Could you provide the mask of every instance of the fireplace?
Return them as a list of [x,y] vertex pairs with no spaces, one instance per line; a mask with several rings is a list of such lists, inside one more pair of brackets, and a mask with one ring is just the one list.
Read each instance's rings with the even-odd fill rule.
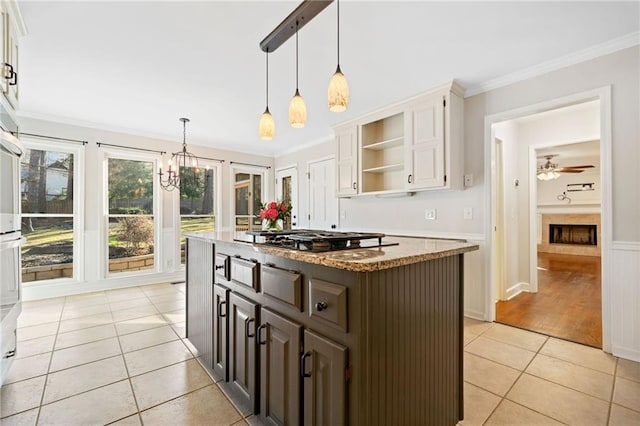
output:
[[556,244],[584,245],[591,246],[597,246],[597,225],[593,224],[549,224],[549,243]]

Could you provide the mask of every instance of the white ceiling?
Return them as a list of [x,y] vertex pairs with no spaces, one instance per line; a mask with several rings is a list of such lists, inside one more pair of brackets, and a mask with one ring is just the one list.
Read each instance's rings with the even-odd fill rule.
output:
[[298,5],[299,1],[221,2],[116,1],[42,2],[21,0],[20,5],[29,34],[21,40],[20,79],[21,115],[78,123],[180,141],[182,130],[178,118],[184,116],[191,118],[187,133],[188,143],[273,155],[299,146],[332,137],[332,125],[455,78],[467,88],[638,31],[640,11],[639,2],[461,2],[341,1],[341,65],[350,83],[351,103],[348,111],[341,114],[330,113],[326,106],[326,85],[336,66],[335,2],[299,32],[300,89],[308,108],[308,125],[303,129],[290,129],[287,118],[288,103],[295,90],[294,39],[289,40],[270,56],[270,107],[276,122],[276,138],[268,143],[257,138],[257,124],[265,105],[264,53],[258,47],[259,42]]

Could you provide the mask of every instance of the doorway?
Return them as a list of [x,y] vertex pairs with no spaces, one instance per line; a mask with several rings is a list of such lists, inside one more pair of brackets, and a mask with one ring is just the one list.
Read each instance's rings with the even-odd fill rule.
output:
[[333,157],[314,161],[308,163],[308,185],[309,207],[308,212],[309,229],[328,230],[337,228],[338,208],[337,199],[335,195],[335,162]]
[[288,167],[276,170],[276,198],[281,201],[292,207],[291,216],[286,218],[284,224],[284,229],[294,229],[298,227],[298,210],[299,212],[298,199],[297,170],[297,166]]
[[232,229],[235,231],[244,231],[261,226],[261,220],[259,214],[262,203],[266,198],[266,171],[261,169],[246,168],[240,167],[237,168],[233,167],[231,171],[233,200],[232,211]]
[[601,105],[599,100],[593,98],[516,117],[492,124],[493,154],[495,169],[492,173],[493,207],[492,220],[494,227],[492,246],[493,268],[494,321],[600,348],[607,346],[603,336],[603,309],[607,293],[603,277],[605,258],[603,254],[603,239],[610,241],[611,236],[602,225],[610,220],[602,210],[610,200],[603,199],[603,185],[609,182],[605,175],[612,173],[601,166],[601,152],[611,147],[601,145]]

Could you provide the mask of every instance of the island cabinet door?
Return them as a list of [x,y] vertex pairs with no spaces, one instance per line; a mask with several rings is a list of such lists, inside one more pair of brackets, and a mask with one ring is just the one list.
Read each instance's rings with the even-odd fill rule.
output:
[[186,336],[198,351],[199,357],[204,364],[211,370],[213,362],[212,355],[213,321],[212,303],[213,299],[213,272],[214,244],[189,237],[187,241],[186,278],[187,300],[186,327]]
[[216,379],[221,379],[228,382],[228,326],[229,296],[230,290],[219,284],[214,284],[214,291],[213,316],[213,348],[212,352],[213,358],[213,372]]
[[255,334],[258,323],[258,304],[232,292],[229,297],[229,390],[243,413],[257,413],[258,409],[257,389],[258,370]]
[[344,425],[346,421],[346,384],[347,348],[309,330],[304,330],[304,352],[301,358],[301,364],[304,387],[303,391],[304,397],[303,419],[305,425],[319,426],[324,425]]
[[257,332],[257,339],[260,346],[260,374],[261,382],[260,405],[260,414],[264,423],[271,425],[297,425],[301,423],[301,407],[300,403],[301,381],[300,370],[301,334],[302,326],[262,307],[261,312],[262,323]]

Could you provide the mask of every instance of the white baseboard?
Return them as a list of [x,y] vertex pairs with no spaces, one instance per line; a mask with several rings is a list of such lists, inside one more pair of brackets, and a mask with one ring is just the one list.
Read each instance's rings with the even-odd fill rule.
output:
[[506,301],[510,300],[520,294],[520,293],[529,291],[529,283],[523,282],[518,282],[518,283],[511,287],[506,290]]
[[473,310],[469,310],[465,309],[464,312],[464,316],[470,318],[482,321],[489,321],[486,317],[485,319],[485,314],[482,312]]
[[136,276],[131,276],[112,278],[100,280],[88,283],[86,282],[53,283],[49,284],[41,283],[36,286],[23,285],[22,292],[22,301],[29,301],[57,297],[67,296],[86,293],[144,285],[156,284],[166,282],[185,281],[185,271],[178,271],[171,273],[155,273]]
[[637,362],[640,362],[640,351],[634,349],[612,345],[612,355]]

